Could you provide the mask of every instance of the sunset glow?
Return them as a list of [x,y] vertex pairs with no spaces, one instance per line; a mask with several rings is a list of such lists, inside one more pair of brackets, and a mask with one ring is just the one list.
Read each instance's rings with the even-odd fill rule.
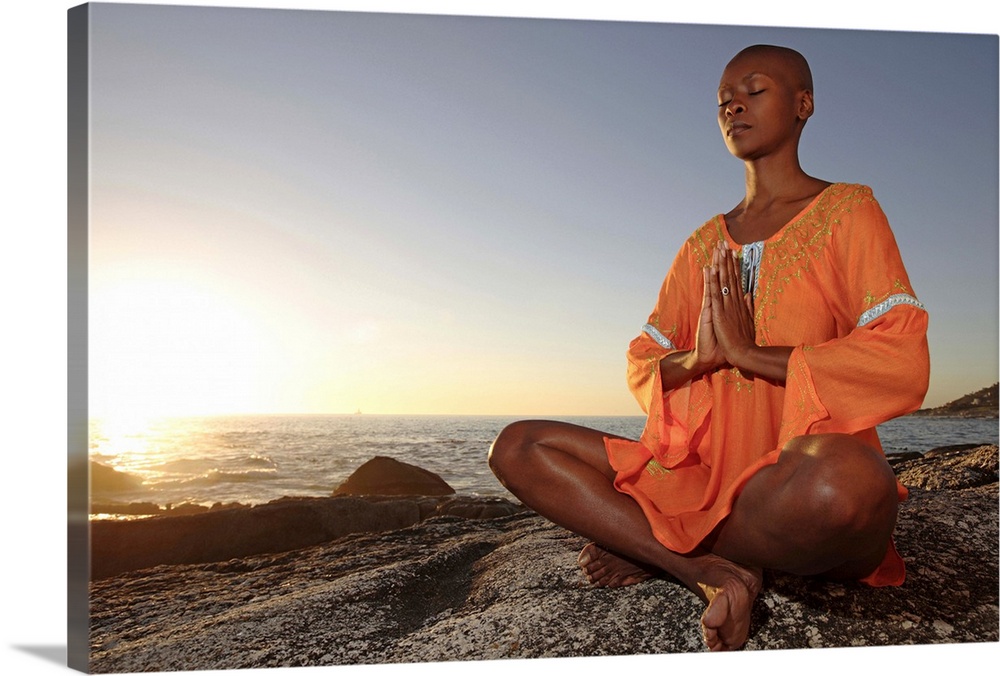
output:
[[137,415],[214,413],[236,410],[253,410],[266,402],[261,398],[268,363],[274,363],[276,341],[240,302],[207,288],[167,279],[131,278],[108,288],[95,290],[91,297],[91,404],[95,413],[131,418]]
[[[801,48],[813,65],[819,107],[803,138],[803,167],[822,178],[870,183],[893,225],[914,289],[931,314],[932,381],[926,405],[934,406],[996,381],[996,283],[989,283],[983,306],[962,292],[996,269],[996,157],[984,139],[996,139],[994,92],[949,77],[929,96],[919,83],[946,58],[967,65],[989,50],[974,37],[851,32],[620,24],[247,11],[236,28],[223,13],[148,7],[134,14],[125,5],[103,15],[96,6],[93,45],[89,368],[91,413],[133,421],[147,416],[246,413],[393,413],[559,415],[639,415],[625,382],[624,351],[647,317],[678,246],[704,220],[738,202],[743,187],[742,166],[726,153],[715,122],[714,93],[722,66],[737,47],[763,40]],[[935,169],[911,155],[914,134],[935,141]],[[889,53],[899,71],[889,81],[858,64],[885,63]],[[892,103],[917,96],[924,102],[919,113]],[[923,199],[937,190],[950,176],[949,199]]]

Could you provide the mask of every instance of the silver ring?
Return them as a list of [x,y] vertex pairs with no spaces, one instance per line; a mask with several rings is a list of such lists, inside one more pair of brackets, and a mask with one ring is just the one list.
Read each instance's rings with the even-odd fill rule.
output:
[[730,291],[728,287],[724,286],[721,289],[721,292],[724,297],[725,296],[729,295]]

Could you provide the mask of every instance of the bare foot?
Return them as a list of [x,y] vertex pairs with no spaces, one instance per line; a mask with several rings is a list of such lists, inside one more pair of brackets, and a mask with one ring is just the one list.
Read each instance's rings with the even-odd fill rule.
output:
[[638,564],[613,553],[593,543],[589,543],[581,552],[578,558],[578,564],[591,584],[598,587],[621,587],[639,583],[653,576],[651,570],[643,568]]
[[703,638],[710,651],[736,650],[743,646],[748,637],[750,625],[750,615],[753,603],[762,586],[762,573],[755,569],[747,569],[725,560],[720,561],[707,576],[711,581],[707,583],[698,583],[706,598],[708,605],[701,618]]

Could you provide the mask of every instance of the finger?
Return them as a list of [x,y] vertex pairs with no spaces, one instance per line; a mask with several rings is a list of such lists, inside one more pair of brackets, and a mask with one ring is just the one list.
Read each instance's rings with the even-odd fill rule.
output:
[[710,312],[715,322],[719,321],[726,304],[725,302],[726,296],[721,292],[725,285],[720,278],[720,268],[713,268],[710,272],[709,278],[710,280],[711,293]]
[[742,288],[742,277],[740,267],[740,262],[736,251],[732,251],[728,261],[732,282],[732,286],[734,291],[738,290],[741,295],[744,291]]
[[703,293],[700,312],[701,316],[701,321],[704,321],[711,316],[712,308],[712,300],[710,283],[709,270],[708,266],[702,269],[703,285]]
[[725,260],[725,256],[728,251],[728,247],[724,241],[720,240],[717,244],[716,249],[714,253],[717,262],[715,267],[720,267],[724,264]]
[[730,258],[730,269],[733,281],[732,284],[734,288],[738,288],[747,309],[752,318],[753,313],[753,299],[751,294],[743,289],[742,282],[743,278],[740,261],[735,252]]
[[724,289],[728,289],[728,293],[724,293],[723,296],[726,297],[734,290],[732,281],[730,277],[730,261],[726,259],[730,258],[727,254],[720,252],[721,259],[718,268],[719,285]]

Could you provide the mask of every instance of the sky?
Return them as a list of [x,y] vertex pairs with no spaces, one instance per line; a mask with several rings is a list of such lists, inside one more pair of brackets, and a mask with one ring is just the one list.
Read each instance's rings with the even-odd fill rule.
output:
[[625,386],[625,348],[646,321],[667,268],[682,241],[708,217],[731,209],[743,196],[743,165],[726,151],[714,115],[721,68],[738,49],[755,42],[788,45],[807,55],[814,73],[817,112],[806,128],[800,154],[805,171],[824,179],[870,184],[890,219],[915,289],[931,314],[932,382],[926,405],[937,405],[995,382],[997,378],[997,41],[995,36],[718,26],[642,22],[96,4],[91,19],[90,405],[94,416],[239,413],[383,413],[625,415],[642,413]]
[[[0,658],[6,672],[22,674],[65,674],[66,622],[66,441],[67,437],[66,48],[66,11],[74,2],[38,0],[9,6],[0,25],[0,51],[7,96],[0,112],[4,130],[5,192],[4,264],[0,268],[5,307],[2,332],[5,464],[8,486],[1,496],[3,513],[20,515],[6,520],[6,536],[20,554],[3,557],[2,578],[9,581],[4,603],[16,612],[3,613]],[[865,162],[851,160],[849,167],[834,171],[818,163],[832,161],[831,148],[803,157],[807,171],[830,178],[835,174],[872,182],[895,228],[918,294],[924,299],[940,288],[932,309],[932,353],[936,364],[953,353],[958,359],[971,352],[976,321],[996,326],[997,268],[993,245],[953,246],[946,234],[972,218],[957,195],[951,195],[962,164],[937,165],[949,119],[981,116],[990,121],[993,137],[970,136],[972,148],[996,154],[996,109],[975,111],[966,105],[977,88],[997,87],[994,67],[964,64],[943,74],[935,67],[912,82],[885,74],[880,80],[921,95],[906,99],[848,97],[856,106],[884,106],[880,118],[853,119],[843,142],[867,128],[866,141],[874,143],[897,127],[899,116],[928,120],[901,140],[862,155]],[[218,0],[212,4],[380,10],[497,15],[768,26],[781,25],[998,34],[997,12],[977,0],[912,4],[903,12],[883,9],[867,0],[842,0],[833,13],[828,6],[794,2],[750,3],[721,0],[711,3],[678,3],[670,8],[642,0],[561,3],[550,0],[482,0],[474,4],[449,0],[405,2],[385,0],[273,0],[266,2]],[[940,674],[960,663],[996,662],[998,643],[972,644],[865,649],[699,655],[639,656],[565,662],[579,673],[605,673],[608,667],[650,671],[703,669],[708,658],[714,667],[777,671],[807,668],[811,674],[836,674],[852,668],[870,670],[873,663],[912,674]],[[907,212],[922,234],[941,232],[941,240],[924,250],[931,279],[919,282],[910,244],[903,231],[905,197],[888,204],[886,193],[897,173],[915,186],[908,198],[919,200],[921,209]],[[442,663],[433,665],[309,668],[309,674],[463,674],[468,664]],[[676,219],[668,209],[655,217],[690,231],[710,213],[726,208],[714,192]],[[719,176],[731,203],[739,196],[740,170],[721,150],[721,144],[706,151],[717,154],[706,179]],[[923,109],[941,86],[951,92],[963,79],[968,84],[943,122]],[[550,673],[549,661],[516,662],[519,673]],[[640,316],[652,300],[647,278],[636,282]],[[806,136],[814,135],[837,118],[818,113]],[[477,664],[482,673],[505,674],[514,663]],[[996,345],[968,361],[974,368],[996,358]],[[719,44],[717,64],[741,45]],[[896,167],[869,179],[872,163]],[[933,336],[950,328],[954,346]],[[656,279],[661,273],[631,267],[630,271]],[[300,673],[301,669],[274,669],[268,675]],[[710,75],[706,106],[719,76]],[[925,194],[926,183],[934,180],[931,196],[941,193],[939,201]],[[850,71],[849,76],[864,79],[867,68]],[[852,57],[852,50],[838,49],[839,58]],[[923,211],[947,216],[923,220]],[[236,676],[240,670],[202,673]],[[664,240],[658,258],[673,247]],[[980,381],[978,371],[969,375],[969,383]],[[836,101],[832,91],[818,100]],[[829,75],[820,84],[830,92]],[[932,151],[910,157],[928,145]],[[985,231],[996,232],[995,218]],[[936,381],[944,371],[935,365]]]

